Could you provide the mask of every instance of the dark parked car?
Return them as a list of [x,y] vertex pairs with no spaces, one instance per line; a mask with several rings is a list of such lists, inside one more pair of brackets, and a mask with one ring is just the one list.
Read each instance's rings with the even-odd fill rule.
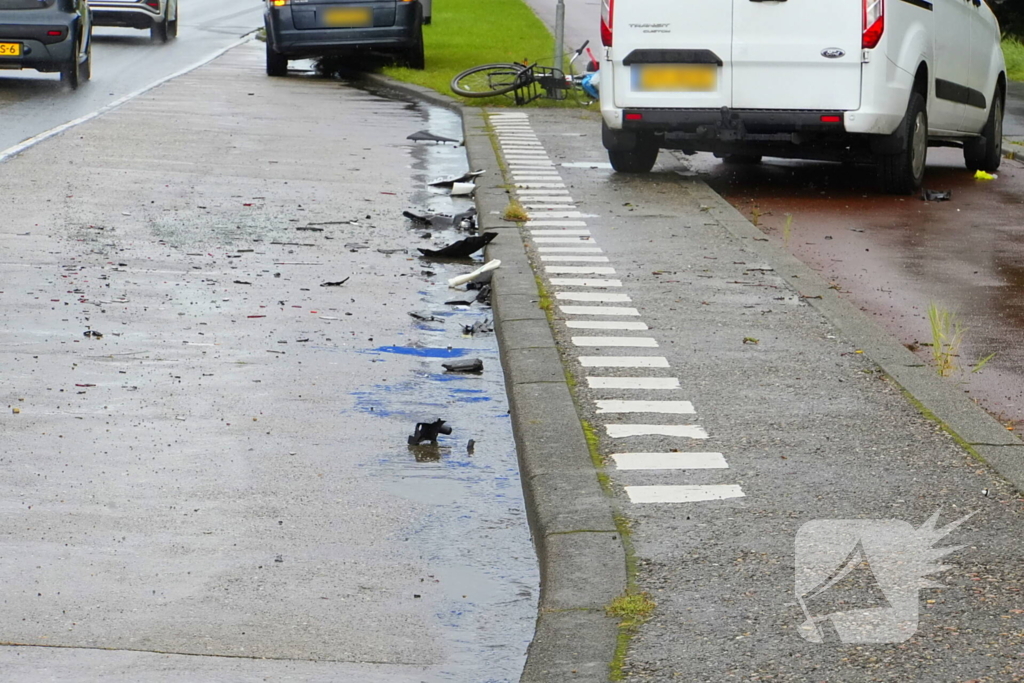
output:
[[178,29],[178,0],[87,0],[92,9],[96,26],[104,26],[123,27],[149,30],[153,41],[165,42],[176,37]]
[[286,76],[288,60],[294,59],[347,56],[360,51],[385,52],[395,54],[400,62],[414,69],[424,69],[423,22],[423,7],[418,0],[266,0],[266,71],[271,76]]
[[34,69],[41,72],[59,72],[63,82],[75,90],[83,80],[91,78],[91,16],[85,0],[0,0],[0,69]]

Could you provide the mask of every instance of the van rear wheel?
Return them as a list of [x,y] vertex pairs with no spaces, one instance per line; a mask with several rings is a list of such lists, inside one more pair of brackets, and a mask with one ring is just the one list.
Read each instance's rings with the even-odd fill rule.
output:
[[652,170],[657,160],[660,150],[659,146],[654,136],[642,136],[638,133],[636,143],[633,148],[625,151],[608,150],[609,159],[614,171],[625,173],[647,173]]
[[997,89],[994,95],[987,123],[980,137],[969,140],[964,143],[964,151],[965,165],[970,171],[975,172],[979,170],[992,173],[998,170],[1001,164],[1002,154],[1003,120],[1003,101],[1001,89]]
[[902,123],[905,145],[903,150],[892,154],[882,154],[877,157],[877,163],[881,187],[885,193],[908,195],[919,190],[923,182],[927,157],[928,135],[928,120],[924,97],[915,91],[911,96],[906,115]]

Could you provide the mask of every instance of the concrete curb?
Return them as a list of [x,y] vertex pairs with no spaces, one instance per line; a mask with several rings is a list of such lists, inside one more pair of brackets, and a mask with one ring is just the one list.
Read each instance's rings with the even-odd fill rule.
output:
[[1024,493],[1024,443],[1007,430],[959,389],[936,375],[935,371],[907,349],[891,334],[879,326],[849,301],[845,300],[815,271],[767,238],[740,213],[701,181],[700,191],[694,195],[702,204],[710,207],[710,214],[737,238],[747,241],[747,247],[773,265],[777,274],[792,284],[801,296],[841,331],[843,335],[883,370],[905,393],[925,415],[936,420],[971,453],[986,463],[1019,490]]
[[541,567],[541,593],[536,634],[528,653],[522,682],[607,681],[618,635],[617,621],[605,615],[604,607],[626,590],[626,553],[616,527],[611,499],[601,489],[546,313],[539,306],[540,294],[518,229],[498,217],[510,199],[483,112],[467,108],[463,113],[466,145],[472,167],[491,171],[480,179],[476,195],[481,229],[496,230],[501,236],[488,247],[487,257],[503,261],[493,278],[496,329],[501,350],[530,522]]
[[540,303],[537,282],[518,228],[499,219],[510,198],[483,111],[464,107],[456,100],[424,87],[398,82],[382,75],[368,74],[363,80],[377,90],[393,92],[457,111],[462,115],[465,143],[471,167],[489,171],[477,181],[476,200],[480,230],[497,231],[500,237],[487,247],[487,259],[501,259],[502,265],[493,275],[495,329],[499,342],[528,516],[540,567],[541,589],[535,635],[529,648],[522,683],[582,682],[601,683],[608,681],[619,634],[618,621],[605,615],[605,607],[627,588],[625,548],[616,525],[612,501],[601,488],[550,325]]
[[380,74],[364,73],[359,78],[360,82],[371,85],[374,90],[395,92],[400,94],[404,97],[410,97],[463,113],[462,104],[457,100],[431,89],[421,86],[402,82]]

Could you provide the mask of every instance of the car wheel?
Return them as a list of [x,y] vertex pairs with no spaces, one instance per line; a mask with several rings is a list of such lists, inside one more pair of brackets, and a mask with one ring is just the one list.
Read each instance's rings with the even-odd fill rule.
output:
[[81,81],[87,81],[91,80],[92,70],[92,43],[90,39],[87,45],[85,59],[81,64],[80,71]]
[[652,170],[657,160],[660,149],[656,139],[651,135],[645,136],[638,133],[636,145],[631,150],[608,150],[609,159],[614,171],[625,173],[647,173]]
[[901,125],[904,129],[905,148],[894,154],[884,154],[877,157],[878,172],[882,189],[885,193],[907,195],[916,192],[922,185],[926,165],[928,140],[928,120],[924,98],[918,91],[911,94],[907,112]]
[[79,42],[76,39],[75,43],[73,53],[69,61],[61,67],[60,74],[60,81],[72,90],[77,90],[81,81],[81,67]]
[[169,19],[167,28],[168,38],[173,39],[177,37],[178,33],[178,7],[175,3],[174,10],[174,14],[173,19]]
[[155,42],[166,43],[169,39],[168,26],[168,22],[165,17],[163,20],[153,23],[150,28],[151,40]]
[[740,154],[730,154],[722,157],[722,161],[724,164],[737,165],[756,165],[762,163],[762,155]]
[[268,38],[266,45],[266,72],[268,76],[275,77],[283,77],[287,75],[288,67],[288,59],[279,53],[272,47]]
[[402,61],[409,68],[419,70],[425,69],[425,53],[422,26],[423,21],[422,14],[422,9],[420,5],[417,9],[415,21],[415,33],[412,44],[403,54]]
[[964,144],[964,151],[965,165],[970,171],[975,172],[979,170],[992,173],[998,170],[1001,164],[1002,156],[1003,118],[1004,113],[1002,91],[998,87],[993,97],[988,120],[982,132],[982,136],[968,140]]

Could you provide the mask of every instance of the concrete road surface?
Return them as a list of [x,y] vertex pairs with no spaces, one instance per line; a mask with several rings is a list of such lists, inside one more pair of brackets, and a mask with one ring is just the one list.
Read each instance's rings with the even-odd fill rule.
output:
[[[0,165],[0,435],[0,585],[0,668],[4,682],[77,681],[515,681],[536,619],[536,575],[494,335],[463,336],[462,326],[490,318],[489,308],[445,304],[468,294],[447,288],[446,279],[476,265],[419,259],[415,246],[441,246],[460,237],[453,229],[415,230],[400,213],[410,206],[463,209],[426,181],[467,167],[462,148],[406,141],[416,129],[459,138],[461,121],[450,111],[390,100],[302,74],[271,80],[263,72],[263,44],[254,42]],[[406,444],[416,422],[445,418],[455,431],[436,447]],[[482,375],[450,375],[440,366],[447,358],[483,358]]]

